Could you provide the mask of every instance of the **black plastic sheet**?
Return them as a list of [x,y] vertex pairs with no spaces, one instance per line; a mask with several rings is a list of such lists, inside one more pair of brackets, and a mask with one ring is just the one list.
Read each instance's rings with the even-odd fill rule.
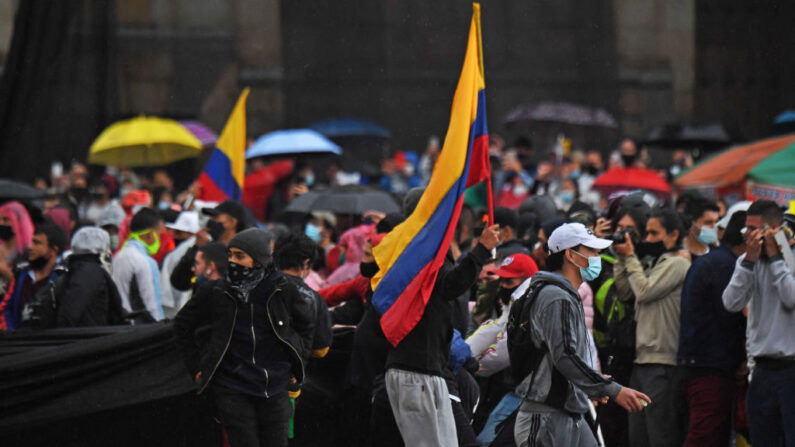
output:
[[[206,397],[197,395],[172,337],[172,326],[169,322],[149,325],[52,330],[29,332],[22,331],[0,334],[0,435],[3,445],[116,446],[169,446],[220,445],[220,426],[214,421],[212,405]],[[335,331],[335,341],[327,357],[310,363],[308,376],[296,405],[296,439],[290,445],[333,445],[343,416],[339,411],[343,390],[343,379],[350,351],[351,330]]]

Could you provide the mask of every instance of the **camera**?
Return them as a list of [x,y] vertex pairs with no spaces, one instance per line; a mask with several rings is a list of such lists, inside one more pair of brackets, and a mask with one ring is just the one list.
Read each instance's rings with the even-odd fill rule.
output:
[[628,237],[632,240],[633,244],[637,245],[640,239],[639,236],[634,229],[630,227],[624,230],[615,232],[610,238],[615,244],[622,244],[626,243],[626,238]]

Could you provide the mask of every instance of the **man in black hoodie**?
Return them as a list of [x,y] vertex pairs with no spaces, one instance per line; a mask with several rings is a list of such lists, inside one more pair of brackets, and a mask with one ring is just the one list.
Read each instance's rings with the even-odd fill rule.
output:
[[[252,446],[287,446],[288,422],[292,411],[287,391],[300,385],[304,377],[304,366],[311,352],[315,315],[308,301],[302,298],[295,286],[273,267],[271,260],[271,236],[267,232],[253,228],[239,233],[228,242],[229,263],[225,279],[207,282],[179,312],[174,320],[174,329],[187,369],[202,392],[210,386],[220,418],[227,431],[231,447]],[[209,340],[199,349],[195,329],[207,325],[211,328]]]
[[[491,250],[497,247],[499,226],[493,225],[483,230],[478,243],[473,250],[456,263],[451,254],[448,254],[439,272],[432,292],[421,319],[411,331],[387,356],[385,381],[391,407],[405,444],[409,446],[458,446],[454,417],[445,379],[454,379],[447,366],[453,334],[452,310],[451,302],[470,288],[478,277],[481,268],[491,257]],[[423,190],[415,189],[409,192],[404,202],[404,213],[410,216],[422,194]]]

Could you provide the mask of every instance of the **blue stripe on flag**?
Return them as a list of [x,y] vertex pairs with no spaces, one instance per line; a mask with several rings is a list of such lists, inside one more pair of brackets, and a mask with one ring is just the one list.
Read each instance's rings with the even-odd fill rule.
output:
[[218,148],[214,148],[206,165],[204,171],[216,185],[220,189],[231,199],[240,200],[241,196],[241,185],[239,185],[233,176],[231,162],[227,155]]
[[478,114],[471,128],[467,152],[466,162],[462,173],[437,206],[430,218],[423,227],[406,247],[398,258],[386,273],[376,288],[372,300],[374,306],[379,313],[383,315],[392,305],[410,283],[434,258],[448,226],[458,224],[450,221],[456,204],[465,191],[465,187],[467,182],[473,142],[476,137],[485,134],[486,121],[480,117],[485,115],[485,93],[482,89],[478,95]]

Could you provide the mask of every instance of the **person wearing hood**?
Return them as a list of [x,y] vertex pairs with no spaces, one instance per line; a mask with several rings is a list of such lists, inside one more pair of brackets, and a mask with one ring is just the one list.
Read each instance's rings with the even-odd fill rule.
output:
[[684,404],[679,394],[678,383],[676,375],[677,353],[679,347],[681,295],[690,261],[677,253],[681,245],[685,229],[679,214],[674,209],[658,209],[651,214],[646,223],[645,253],[654,259],[645,270],[638,257],[631,237],[625,238],[625,242],[614,246],[618,256],[614,268],[617,290],[630,289],[632,294],[618,293],[619,299],[624,300],[631,296],[635,298],[636,340],[636,356],[630,381],[630,385],[651,396],[654,401],[643,413],[629,415],[629,438],[631,445],[646,445],[657,446],[680,445],[684,439],[684,428],[681,420]]
[[[187,370],[201,394],[209,388],[220,419],[226,429],[231,447],[254,446],[287,446],[289,421],[292,409],[288,392],[296,390],[304,380],[305,367],[312,350],[315,315],[314,308],[271,262],[272,238],[268,232],[253,227],[237,234],[228,243],[229,261],[225,278],[204,284],[174,318],[174,331]],[[209,325],[210,334],[203,339],[196,338],[196,329]]]
[[588,364],[589,346],[582,306],[577,290],[583,281],[591,280],[599,275],[601,268],[600,250],[607,248],[612,241],[598,238],[581,223],[568,223],[560,226],[551,233],[547,245],[550,255],[547,259],[548,271],[539,272],[519,287],[525,289],[537,281],[543,283],[529,309],[529,331],[533,344],[541,353],[540,361],[530,374],[522,380],[516,389],[516,394],[522,398],[514,427],[514,439],[518,447],[534,445],[555,446],[569,445],[596,446],[598,442],[583,416],[589,409],[589,398],[605,402],[610,398],[629,412],[639,412],[652,401],[648,396],[635,390],[622,386],[592,369]]
[[120,295],[109,273],[110,267],[110,237],[105,231],[97,227],[90,226],[82,228],[75,233],[72,239],[72,253],[67,259],[68,271],[64,277],[64,283],[56,288],[55,298],[58,304],[56,314],[56,323],[58,327],[87,327],[119,324],[124,319]]

